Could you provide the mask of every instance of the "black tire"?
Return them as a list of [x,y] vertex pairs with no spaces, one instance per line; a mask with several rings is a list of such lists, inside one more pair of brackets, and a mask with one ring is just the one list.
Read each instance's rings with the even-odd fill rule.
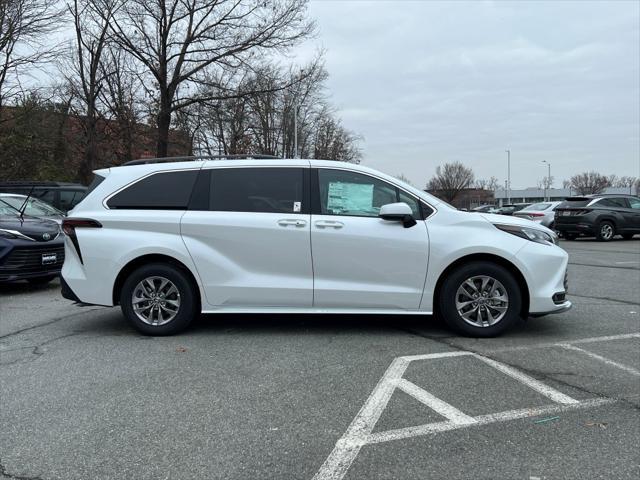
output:
[[[462,266],[450,272],[444,281],[440,290],[438,301],[439,310],[438,311],[448,325],[455,330],[467,336],[480,337],[493,337],[501,334],[521,318],[522,295],[518,284],[513,275],[506,269],[498,264],[487,261],[476,261]],[[500,282],[508,294],[508,304],[506,312],[496,323],[488,326],[476,326],[469,323],[461,316],[456,306],[456,298],[458,290],[465,281],[477,276],[488,276]]]
[[596,230],[596,240],[603,242],[611,241],[614,237],[616,233],[615,229],[615,225],[611,222],[606,220],[602,220],[604,221],[599,222]]
[[[158,263],[143,266],[132,272],[123,284],[120,295],[121,310],[131,325],[143,334],[157,336],[172,335],[185,330],[199,312],[199,301],[197,287],[183,270],[168,264]],[[140,282],[151,277],[159,277],[169,280],[177,290],[179,297],[175,297],[179,303],[174,317],[166,323],[157,325],[146,323],[135,312],[132,303],[132,298],[137,289]]]
[[30,284],[35,285],[46,285],[57,277],[57,275],[51,275],[47,276],[31,278],[27,280]]
[[623,239],[625,240],[629,240],[633,239],[634,235],[635,234],[622,234]]

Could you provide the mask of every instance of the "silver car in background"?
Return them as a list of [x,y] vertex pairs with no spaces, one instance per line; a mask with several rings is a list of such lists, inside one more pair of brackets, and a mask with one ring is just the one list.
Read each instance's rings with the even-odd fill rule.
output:
[[556,207],[562,203],[561,201],[551,201],[547,202],[542,202],[533,204],[521,210],[514,213],[513,215],[521,218],[530,220],[549,228],[553,229],[555,211]]

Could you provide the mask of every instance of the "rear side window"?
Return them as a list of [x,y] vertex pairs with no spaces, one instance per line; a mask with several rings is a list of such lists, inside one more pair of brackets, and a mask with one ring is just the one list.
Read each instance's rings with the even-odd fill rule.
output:
[[626,202],[625,198],[601,198],[595,205],[600,207],[621,208],[628,208]]
[[303,204],[303,169],[299,168],[220,168],[222,169],[211,169],[210,210],[217,211],[278,213],[303,213],[308,211],[308,206]]
[[170,210],[183,210],[187,208],[194,184],[198,174],[198,170],[189,170],[185,171],[175,171],[155,173],[127,187],[108,200],[107,207],[115,209],[147,209]]

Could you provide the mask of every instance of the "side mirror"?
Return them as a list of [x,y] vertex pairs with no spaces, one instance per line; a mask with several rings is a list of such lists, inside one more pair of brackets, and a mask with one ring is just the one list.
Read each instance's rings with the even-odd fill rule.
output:
[[381,207],[378,216],[384,220],[391,221],[399,221],[403,223],[404,228],[409,228],[413,226],[417,223],[413,216],[411,208],[405,202],[397,202],[399,203],[386,204]]

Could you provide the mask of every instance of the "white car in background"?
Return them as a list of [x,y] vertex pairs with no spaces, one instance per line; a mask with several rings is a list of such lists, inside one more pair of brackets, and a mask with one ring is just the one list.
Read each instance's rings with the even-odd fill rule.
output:
[[514,213],[513,216],[533,221],[551,229],[553,229],[554,225],[555,209],[563,202],[559,201],[550,201],[548,202],[541,202],[533,204],[521,210]]
[[441,315],[452,328],[472,336],[495,336],[523,317],[566,311],[572,305],[565,297],[568,254],[556,245],[556,236],[548,229],[525,220],[490,214],[461,212],[438,199],[395,178],[359,165],[333,161],[243,158],[220,160],[191,158],[184,162],[173,159],[132,162],[128,165],[99,171],[85,198],[62,223],[66,236],[66,258],[62,273],[63,296],[81,303],[111,306],[120,305],[126,318],[141,332],[158,336],[182,331],[199,313],[332,313]]

